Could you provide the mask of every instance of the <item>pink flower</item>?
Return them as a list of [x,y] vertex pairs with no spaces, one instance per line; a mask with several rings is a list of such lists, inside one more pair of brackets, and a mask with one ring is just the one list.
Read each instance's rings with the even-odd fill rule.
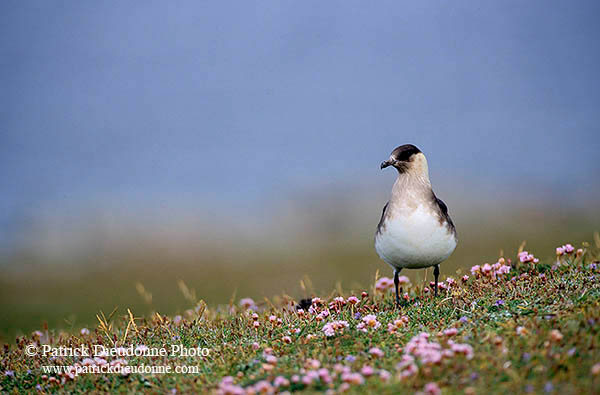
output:
[[382,369],[381,371],[380,369],[379,375],[380,379],[385,382],[389,381],[390,377],[391,379],[391,374],[389,371]]
[[410,279],[406,276],[399,276],[398,279],[399,285],[406,285],[410,284]]
[[492,269],[491,265],[490,265],[487,263],[485,263],[481,268],[481,272],[485,275],[489,275],[491,273]]
[[351,303],[353,305],[357,304],[358,302],[359,304],[359,300],[356,296],[352,295],[354,296],[350,296],[347,300],[347,302]]
[[368,365],[364,365],[361,370],[361,374],[366,377],[369,377],[375,373],[374,369],[370,366]]
[[405,354],[412,354],[420,359],[421,363],[428,365],[440,363],[442,359],[441,348],[440,344],[428,340],[430,335],[428,333],[422,332],[411,339],[406,345],[404,349]]
[[573,252],[574,251],[574,247],[570,244],[565,244],[567,245],[563,246],[565,252],[569,254]]
[[411,354],[404,353],[400,362],[396,365],[396,369],[400,371],[400,378],[406,378],[412,376],[418,373],[418,368],[415,363],[415,359]]
[[425,394],[430,395],[441,395],[441,390],[438,385],[434,382],[429,382],[431,383],[427,383],[424,387],[424,390]]
[[387,277],[381,277],[376,283],[375,287],[377,291],[383,292],[390,289],[394,286],[393,280]]
[[375,315],[369,314],[371,315],[364,316],[362,320],[363,322],[357,326],[357,329],[362,330],[360,331],[367,332],[369,328],[370,329],[378,329],[381,325],[381,323],[377,321],[377,319]]
[[341,377],[342,381],[346,383],[357,385],[360,385],[364,383],[364,379],[362,375],[359,373],[343,373]]
[[443,333],[446,336],[450,337],[456,335],[458,332],[457,328],[451,328],[444,330]]
[[318,297],[316,297],[312,299],[312,304],[314,305],[318,305],[322,304],[322,300]]
[[282,339],[284,343],[288,344],[292,342],[292,340],[290,336],[283,336]]
[[561,332],[555,329],[550,332],[550,339],[556,342],[560,342],[563,338],[563,336]]
[[403,369],[400,373],[401,378],[405,378],[413,376],[417,374],[418,372],[418,368],[416,364],[412,363],[413,364],[409,364],[405,369]]
[[449,276],[446,280],[447,285],[450,287],[451,287],[455,285],[456,285],[456,281],[452,278],[450,277]]
[[346,303],[345,299],[343,297],[339,296],[339,297],[334,298],[334,302],[336,302],[343,305],[344,304]]
[[257,342],[254,342],[252,345],[252,349],[254,350],[258,350],[260,346],[259,345]]
[[468,360],[472,359],[474,354],[473,349],[470,345],[466,344],[461,344],[455,343],[449,340],[448,342],[449,342],[452,351],[458,354],[463,354]]
[[217,390],[217,394],[228,395],[243,395],[247,393],[241,386],[233,385],[233,378],[230,376],[225,376],[221,381]]
[[384,352],[380,349],[376,347],[374,347],[369,350],[369,354],[377,358],[381,358],[384,356]]
[[311,371],[306,374],[306,375],[302,377],[302,383],[308,386],[309,385],[311,385],[317,378],[318,380],[318,375],[316,372],[312,371]]
[[349,326],[347,321],[333,321],[328,323],[323,326],[322,330],[327,337],[329,337],[333,336],[337,333],[343,333],[345,328]]
[[405,327],[408,322],[409,322],[409,318],[407,316],[403,316],[399,319],[392,322],[394,323],[388,323],[388,332],[390,333],[394,333],[399,329]]
[[317,372],[321,381],[327,384],[333,381],[332,377],[330,375],[329,370],[325,368],[322,368],[317,371]]
[[474,265],[470,270],[472,274],[472,275],[476,275],[476,274],[480,273],[481,268],[480,267],[479,265]]
[[273,392],[273,388],[271,384],[266,380],[262,380],[254,384],[254,390],[258,393],[271,393]]
[[289,386],[290,382],[285,377],[281,376],[278,376],[274,379],[273,384],[276,387],[285,387]]
[[255,308],[255,303],[253,299],[249,298],[242,298],[239,303],[241,307],[242,307],[245,309]]
[[502,265],[497,269],[496,274],[508,274],[510,271],[510,266],[506,265]]
[[273,365],[277,364],[278,358],[272,355],[266,355],[265,357],[265,361],[270,364]]
[[323,310],[315,317],[317,321],[319,321],[323,320],[328,317],[330,313],[329,312],[328,310]]
[[320,361],[316,359],[308,358],[305,363],[305,367],[308,369],[319,369],[321,365]]
[[527,251],[523,251],[518,254],[519,260],[523,263],[529,262],[538,263],[539,261],[539,259],[535,258],[533,254],[529,254]]
[[469,278],[469,276],[467,275],[463,275],[462,278],[462,282],[467,282]]
[[564,248],[562,247],[557,247],[556,250],[556,255],[559,256],[563,255],[565,252]]

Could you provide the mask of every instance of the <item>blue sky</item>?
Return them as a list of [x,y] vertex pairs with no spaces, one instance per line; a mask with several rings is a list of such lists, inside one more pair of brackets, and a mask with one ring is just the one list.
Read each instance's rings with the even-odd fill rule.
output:
[[599,28],[600,3],[592,1],[412,2],[245,2],[151,2],[3,1],[0,5],[0,163],[0,235],[9,235],[12,228],[44,211],[105,205],[133,209],[139,205],[167,205],[181,202],[216,203],[226,206],[263,205],[293,189],[379,177],[378,164],[397,145],[412,142],[426,152],[438,178],[493,185],[519,180],[557,191],[574,186],[584,191],[598,191],[600,132],[600,63]]

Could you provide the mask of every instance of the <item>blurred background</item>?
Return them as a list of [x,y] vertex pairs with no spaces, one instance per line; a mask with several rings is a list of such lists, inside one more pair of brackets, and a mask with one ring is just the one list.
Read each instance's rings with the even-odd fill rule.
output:
[[[0,11],[0,340],[48,325],[63,329],[94,325],[96,312],[130,308],[138,315],[154,310],[171,315],[190,307],[177,286],[180,279],[211,305],[226,304],[231,298],[252,297],[257,301],[283,292],[297,298],[314,292],[329,293],[339,284],[346,290],[370,287],[376,272],[392,275],[373,250],[373,234],[396,174],[393,170],[381,171],[378,166],[398,144],[414,143],[427,155],[435,193],[447,203],[459,233],[459,247],[441,269],[447,275],[496,258],[503,252],[512,257],[522,241],[540,258],[551,257],[557,244],[589,242],[599,228],[600,70],[599,24],[600,3],[594,1],[408,2],[303,1],[251,2],[152,2],[2,1]],[[425,270],[408,272],[413,281],[424,281]],[[303,291],[299,281],[307,276],[313,286]]]

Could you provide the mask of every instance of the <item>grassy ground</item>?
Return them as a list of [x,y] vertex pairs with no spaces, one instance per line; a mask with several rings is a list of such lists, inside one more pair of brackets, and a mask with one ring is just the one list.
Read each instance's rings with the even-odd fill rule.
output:
[[[229,393],[344,391],[370,393],[422,392],[435,393],[592,393],[600,393],[600,264],[597,253],[585,245],[555,259],[539,262],[527,254],[502,258],[495,266],[474,267],[467,280],[457,275],[452,281],[445,278],[438,297],[434,299],[431,284],[405,285],[404,307],[394,307],[389,279],[378,278],[371,289],[351,291],[336,290],[304,304],[305,310],[297,310],[297,302],[285,296],[257,302],[245,299],[217,309],[209,309],[181,282],[180,289],[192,307],[181,316],[167,317],[156,313],[142,318],[127,310],[99,315],[98,327],[69,333],[44,328],[3,347],[0,362],[0,389],[4,392],[58,392],[119,391],[182,392],[199,391]],[[85,374],[84,370],[142,366],[158,369],[163,366],[194,371],[186,374],[135,373],[125,374]],[[115,349],[126,355],[92,356],[59,356],[78,346],[93,352],[93,344]],[[65,373],[43,372],[43,366],[70,366]],[[66,349],[55,349],[55,355],[43,355],[43,344]],[[139,356],[129,354],[160,353],[163,348],[167,355]],[[37,356],[26,356],[33,350]]]

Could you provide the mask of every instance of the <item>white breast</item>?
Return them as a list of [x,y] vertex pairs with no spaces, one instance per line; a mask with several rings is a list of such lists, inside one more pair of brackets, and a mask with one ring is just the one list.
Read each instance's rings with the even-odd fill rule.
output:
[[450,257],[456,246],[456,236],[447,228],[446,223],[440,224],[438,215],[427,205],[421,204],[415,208],[387,216],[382,228],[375,238],[375,248],[380,257],[391,266],[397,268],[419,268],[431,266],[439,263]]

